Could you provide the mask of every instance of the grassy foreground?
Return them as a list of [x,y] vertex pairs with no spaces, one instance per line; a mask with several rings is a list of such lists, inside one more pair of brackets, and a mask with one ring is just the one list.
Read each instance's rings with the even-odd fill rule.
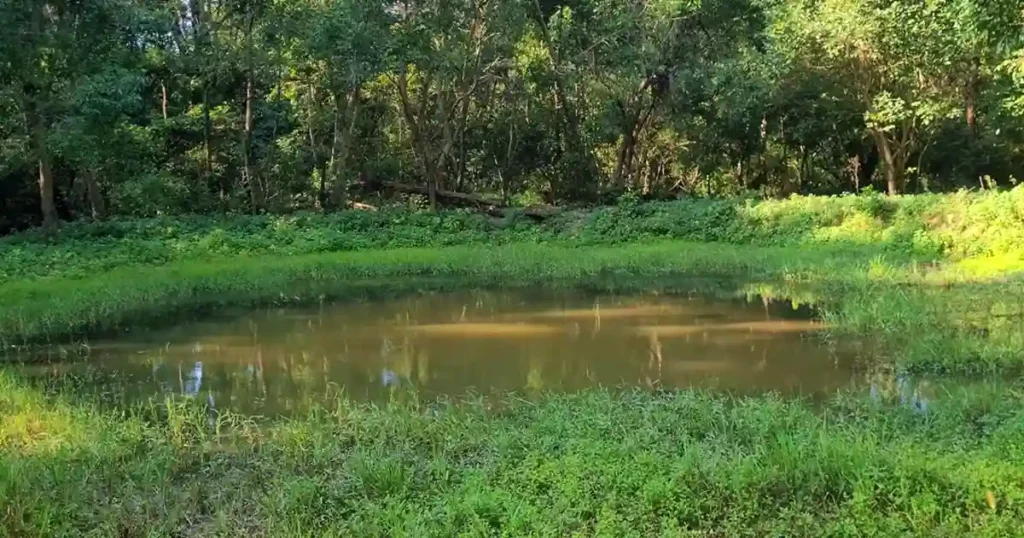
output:
[[1024,521],[1024,394],[1018,391],[981,390],[952,395],[925,414],[855,399],[838,399],[821,410],[771,397],[736,399],[700,392],[604,392],[547,396],[536,402],[510,400],[496,406],[479,402],[425,405],[346,406],[260,427],[241,417],[221,415],[212,421],[197,404],[178,402],[115,416],[63,395],[45,396],[0,373],[0,532],[9,536],[715,536],[1015,536]]

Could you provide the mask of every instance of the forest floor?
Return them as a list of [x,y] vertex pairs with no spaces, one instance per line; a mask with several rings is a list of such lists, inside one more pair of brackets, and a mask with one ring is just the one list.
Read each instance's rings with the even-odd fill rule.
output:
[[853,394],[840,395],[823,406],[769,395],[744,398],[706,392],[588,391],[527,401],[392,404],[380,407],[351,404],[265,425],[227,412],[211,419],[197,403],[177,402],[113,411],[98,406],[73,384],[43,387],[0,371],[0,532],[9,535],[396,535],[819,536],[823,535],[1012,536],[1024,523],[1024,391],[1017,380],[1024,371],[1023,189],[1006,193],[925,197],[799,198],[778,202],[687,202],[630,204],[589,213],[569,213],[549,222],[492,223],[468,214],[348,214],[325,216],[165,219],[75,226],[54,239],[31,233],[0,240],[0,339],[14,357],[28,346],[50,342],[68,343],[229,307],[300,303],[458,287],[567,286],[600,289],[675,289],[712,281],[766,296],[793,297],[815,304],[835,334],[870,336],[878,345],[874,368],[971,378],[971,388],[953,389],[924,413]]

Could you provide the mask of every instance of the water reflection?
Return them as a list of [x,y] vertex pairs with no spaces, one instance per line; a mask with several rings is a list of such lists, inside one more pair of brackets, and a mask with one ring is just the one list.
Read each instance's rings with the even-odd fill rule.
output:
[[133,336],[132,340],[95,344],[89,360],[69,365],[70,370],[90,368],[118,373],[129,399],[144,399],[174,390],[192,398],[206,393],[209,406],[261,414],[289,413],[305,404],[327,402],[341,391],[355,399],[386,400],[397,391],[414,390],[426,396],[516,391],[573,390],[591,386],[636,385],[657,388],[710,386],[737,391],[815,394],[832,393],[851,384],[853,353],[815,337],[823,326],[806,318],[810,311],[753,297],[746,300],[687,297],[592,295],[546,291],[542,293],[502,292],[471,292],[428,295],[388,301],[345,303],[314,308],[259,311],[237,320],[185,324],[170,330]]
[[198,394],[202,384],[203,366],[203,362],[195,362],[184,381],[183,386],[183,394],[187,396],[195,396]]
[[927,412],[930,405],[936,399],[935,388],[929,381],[916,379],[906,374],[887,375],[883,374],[871,376],[869,387],[869,395],[872,401],[881,404],[896,404],[910,408],[918,412]]

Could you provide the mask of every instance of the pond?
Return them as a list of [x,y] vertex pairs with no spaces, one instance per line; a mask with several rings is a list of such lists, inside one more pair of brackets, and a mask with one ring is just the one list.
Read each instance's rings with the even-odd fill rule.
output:
[[855,353],[824,338],[810,308],[755,297],[669,296],[655,294],[621,295],[546,290],[540,291],[472,291],[428,294],[394,299],[326,304],[309,308],[264,309],[231,318],[188,323],[166,330],[135,333],[119,339],[91,343],[85,358],[25,366],[35,377],[85,373],[88,379],[111,380],[122,401],[143,401],[168,394],[202,398],[220,409],[270,416],[287,414],[312,403],[328,403],[342,394],[359,401],[385,401],[400,392],[427,398],[515,392],[526,394],[543,390],[575,390],[591,386],[672,388],[709,387],[744,393],[772,391],[803,396],[827,395],[853,384]]

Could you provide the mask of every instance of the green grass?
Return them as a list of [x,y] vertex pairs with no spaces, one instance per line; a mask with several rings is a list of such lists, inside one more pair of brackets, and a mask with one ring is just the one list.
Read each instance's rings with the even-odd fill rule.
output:
[[589,391],[580,394],[543,396],[538,401],[468,402],[453,404],[394,403],[384,407],[341,405],[334,411],[317,411],[289,420],[259,426],[244,417],[221,415],[212,421],[198,404],[178,401],[111,414],[68,394],[44,394],[0,372],[0,533],[9,536],[735,536],[1014,536],[1024,522],[1024,395],[1018,390],[993,388],[953,393],[922,413],[843,396],[821,408],[773,397],[737,398],[702,392]]
[[331,252],[470,245],[501,245],[531,243],[555,243],[573,247],[670,240],[768,246],[843,246],[867,252],[894,253],[932,259],[1012,255],[1017,259],[1024,257],[1024,185],[1011,191],[894,197],[876,195],[829,197],[794,197],[784,200],[712,200],[694,199],[642,204],[626,198],[617,206],[587,211],[570,211],[538,224],[523,216],[496,221],[480,214],[461,212],[430,213],[350,211],[330,214],[301,214],[282,216],[200,216],[80,223],[65,226],[56,238],[37,230],[0,239],[0,281],[54,277],[86,277],[117,268],[244,256],[281,257]]

